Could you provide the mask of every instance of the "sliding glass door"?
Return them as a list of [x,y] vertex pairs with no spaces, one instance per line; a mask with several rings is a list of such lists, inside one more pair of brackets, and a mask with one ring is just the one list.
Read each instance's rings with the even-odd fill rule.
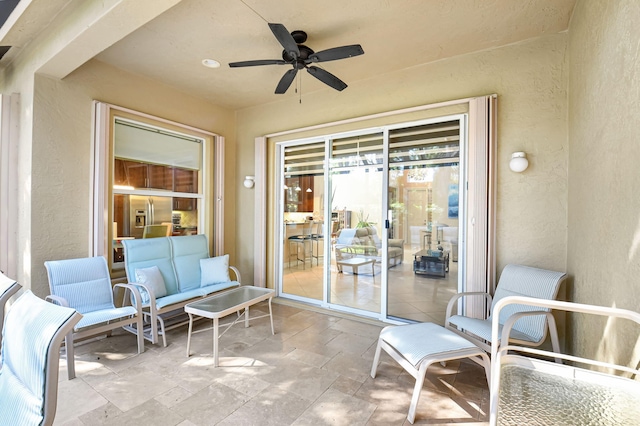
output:
[[389,269],[387,292],[388,296],[387,316],[417,321],[443,323],[447,302],[459,289],[459,259],[462,253],[461,236],[462,212],[459,185],[460,179],[460,139],[461,117],[455,120],[434,122],[389,129],[389,208],[394,218],[390,238],[402,240],[405,251],[405,261],[402,266]]
[[280,166],[279,178],[280,244],[280,294],[284,296],[358,314],[380,318],[392,318],[402,321],[427,321],[443,323],[446,306],[451,296],[461,289],[462,271],[460,259],[464,258],[464,212],[465,192],[459,183],[464,181],[464,157],[461,143],[465,121],[464,114],[406,124],[326,136],[321,138],[280,143],[277,150]]
[[383,197],[384,187],[384,156],[383,151],[384,141],[382,131],[335,138],[331,140],[330,171],[331,208],[335,215],[332,225],[332,235],[333,247],[331,260],[328,303],[351,310],[361,310],[379,314],[384,265],[387,261],[383,246],[385,230]]

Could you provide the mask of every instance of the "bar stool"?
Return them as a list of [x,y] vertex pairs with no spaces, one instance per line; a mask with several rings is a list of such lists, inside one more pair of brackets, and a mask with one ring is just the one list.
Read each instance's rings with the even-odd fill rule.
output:
[[[306,262],[307,254],[306,247],[308,242],[312,252],[312,242],[311,237],[312,231],[313,221],[304,221],[303,227],[302,234],[293,235],[288,237],[289,249],[289,268],[291,268],[291,258],[294,254],[297,260],[296,265],[300,260],[303,264],[303,269],[306,269]],[[302,259],[298,256],[300,245],[302,246]],[[295,251],[292,250],[292,244],[295,249]]]
[[[319,221],[315,222],[314,221],[315,231],[311,233],[311,245],[312,243],[311,252],[311,257],[316,259],[317,265],[319,265],[319,258],[323,256],[319,249],[319,242],[324,241],[323,230],[323,221]],[[316,247],[315,256],[313,249],[313,242],[315,242]]]

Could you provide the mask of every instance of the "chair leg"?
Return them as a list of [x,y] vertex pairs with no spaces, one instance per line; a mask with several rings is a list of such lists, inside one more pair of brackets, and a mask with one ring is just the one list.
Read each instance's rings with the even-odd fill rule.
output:
[[379,338],[378,341],[377,346],[370,374],[372,378],[376,378],[377,369],[377,365],[378,367],[381,351],[381,341]]
[[421,391],[423,386],[427,370],[430,364],[427,362],[423,362],[420,366],[417,372],[416,380],[408,414],[407,419],[412,425],[414,422]]
[[137,334],[138,350],[138,354],[140,354],[144,352],[144,333],[143,320],[142,315],[141,315],[137,317],[137,331],[136,336]]
[[[560,353],[560,347],[559,340],[556,323],[553,314],[550,312],[546,314],[548,323],[547,325],[548,327],[553,351],[556,353]],[[562,364],[562,360],[559,358],[555,358],[556,363]]]
[[73,331],[70,331],[65,337],[65,349],[67,361],[68,380],[72,380],[76,377],[75,370],[74,347]]
[[150,319],[151,331],[151,343],[153,344],[157,344],[158,342],[158,325],[159,317],[154,318],[153,316],[150,316],[151,320]]
[[[166,336],[165,327],[163,319],[159,317],[158,320],[160,324],[161,331],[163,342],[163,347],[166,347],[167,345],[166,340]],[[157,336],[156,337],[157,339]]]

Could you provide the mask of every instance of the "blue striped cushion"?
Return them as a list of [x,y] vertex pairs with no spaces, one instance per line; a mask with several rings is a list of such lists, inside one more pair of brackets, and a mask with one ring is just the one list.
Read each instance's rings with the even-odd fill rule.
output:
[[430,323],[418,323],[407,325],[385,327],[380,334],[380,338],[391,346],[415,367],[428,356],[439,355],[454,355],[454,352],[462,350],[476,349],[478,354],[484,352],[468,340],[436,324]]
[[12,306],[6,318],[3,332],[2,365],[0,372],[0,424],[16,426],[21,425],[39,425],[43,418],[43,409],[46,380],[46,367],[48,347],[56,332],[76,311],[45,302],[27,290]]
[[51,261],[44,262],[48,273],[51,294],[65,298],[73,308],[82,314],[103,309],[108,309],[114,306],[112,290],[108,267],[104,257],[98,257]]
[[[559,287],[565,274],[561,272],[552,271],[520,265],[507,265],[503,270],[493,300],[491,312],[496,303],[504,297],[513,296],[525,296],[550,300],[556,297]],[[529,336],[529,340],[538,341],[543,337],[545,328],[545,316],[524,317],[516,323],[513,329]],[[500,311],[499,323],[504,324],[508,317],[518,312],[549,310],[536,307],[512,304],[507,306]],[[513,338],[516,335],[512,333]]]
[[132,306],[127,306],[120,308],[111,308],[93,312],[89,312],[83,315],[83,317],[75,327],[76,331],[86,327],[88,327],[99,324],[135,316],[138,310]]
[[125,263],[125,267],[128,281],[132,284],[136,282],[135,270],[155,266],[157,266],[164,280],[166,290],[168,295],[174,294],[179,292],[177,281],[171,258],[172,258],[172,248],[168,237],[159,237],[159,238],[124,240],[122,241],[124,249]]
[[[491,330],[492,324],[490,320],[485,320],[466,317],[458,315],[454,315],[449,318],[450,323],[454,325],[459,329],[462,329],[473,334],[486,341],[491,341]],[[540,338],[536,339],[517,330],[512,329],[510,336],[513,339],[535,342],[539,341]],[[499,341],[503,326],[499,325]]]
[[185,292],[194,289],[199,288],[201,284],[200,259],[205,259],[209,258],[208,242],[205,235],[201,235],[173,237],[169,237],[172,246],[174,266],[179,285],[179,292]]

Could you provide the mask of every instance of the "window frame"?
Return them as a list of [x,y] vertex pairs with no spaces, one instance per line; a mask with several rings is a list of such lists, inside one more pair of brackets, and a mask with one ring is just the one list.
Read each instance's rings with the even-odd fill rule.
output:
[[[202,162],[199,179],[202,190],[187,197],[198,199],[198,232],[209,236],[210,252],[213,256],[219,254],[223,246],[224,201],[223,192],[224,182],[219,182],[224,176],[224,138],[218,134],[129,109],[94,100],[93,117],[91,164],[91,190],[89,247],[91,256],[103,256],[109,260],[111,271],[117,271],[121,268],[114,268],[110,254],[112,244],[113,202],[113,174],[114,154],[113,131],[116,118],[140,122],[147,126],[162,128],[174,133],[183,134],[203,140]],[[132,191],[126,190],[115,191],[120,194],[134,194],[170,196],[177,193],[149,189]]]

